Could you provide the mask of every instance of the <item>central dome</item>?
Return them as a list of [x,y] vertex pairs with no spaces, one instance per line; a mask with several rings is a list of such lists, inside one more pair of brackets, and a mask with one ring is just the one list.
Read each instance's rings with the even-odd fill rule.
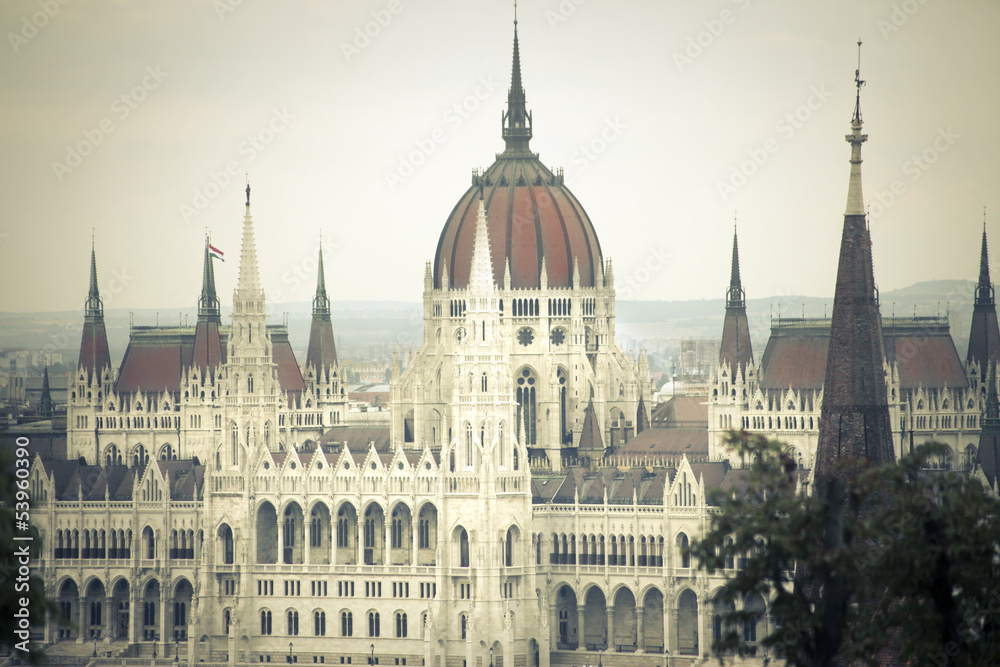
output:
[[539,288],[541,270],[544,262],[549,287],[572,287],[574,266],[579,266],[579,287],[595,287],[601,274],[602,256],[596,232],[581,204],[565,185],[562,173],[555,174],[544,166],[527,147],[533,132],[531,114],[527,112],[523,87],[521,83],[518,41],[515,20],[512,84],[508,94],[508,110],[502,116],[502,134],[507,148],[483,174],[474,174],[472,184],[453,209],[441,233],[434,262],[433,282],[436,289],[443,289],[442,277],[447,270],[447,287],[460,289],[468,286],[472,258],[480,191],[484,197],[494,281],[503,288],[506,267],[509,263],[511,288]]

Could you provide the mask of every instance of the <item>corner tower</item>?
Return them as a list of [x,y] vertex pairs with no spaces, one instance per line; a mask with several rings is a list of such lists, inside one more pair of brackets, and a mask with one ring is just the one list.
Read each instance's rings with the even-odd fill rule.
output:
[[90,267],[89,290],[85,305],[84,320],[78,366],[81,372],[89,374],[87,380],[96,379],[99,383],[106,372],[111,370],[111,362],[103,311],[103,302],[99,294],[96,264],[96,249],[92,239],[92,249]]
[[990,364],[996,364],[1000,359],[1000,330],[998,324],[995,301],[995,292],[990,279],[988,257],[987,237],[984,212],[984,219],[981,250],[979,279],[975,291],[975,299],[969,339],[969,344],[966,363],[969,368],[974,364],[978,367],[980,381],[984,381]]

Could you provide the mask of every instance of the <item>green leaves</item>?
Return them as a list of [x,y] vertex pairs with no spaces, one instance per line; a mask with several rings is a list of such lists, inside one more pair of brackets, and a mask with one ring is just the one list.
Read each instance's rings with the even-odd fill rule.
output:
[[[810,489],[806,471],[800,471],[780,443],[752,434],[731,432],[728,443],[754,464],[746,473],[746,487],[740,491],[716,495],[710,531],[690,551],[709,573],[724,568],[727,562],[743,563],[717,595],[720,620],[713,627],[736,628],[762,614],[743,608],[747,595],[760,594],[769,603],[770,633],[759,642],[774,657],[784,657],[790,665],[876,664],[876,653],[887,651],[915,664],[950,665],[1000,664],[1000,500],[976,478],[963,473],[921,470],[928,457],[943,453],[945,446],[931,443],[893,465],[871,466],[863,461],[845,460]],[[712,649],[720,654],[753,650],[738,631],[722,632]]]

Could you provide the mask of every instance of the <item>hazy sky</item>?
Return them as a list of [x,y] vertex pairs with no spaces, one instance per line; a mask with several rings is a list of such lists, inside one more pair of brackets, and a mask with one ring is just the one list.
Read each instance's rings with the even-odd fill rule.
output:
[[[206,228],[228,259],[215,270],[223,303],[229,305],[238,265],[245,171],[249,171],[262,281],[270,302],[309,300],[315,287],[314,259],[322,230],[330,295],[333,299],[417,300],[444,221],[467,186],[472,168],[486,168],[501,149],[500,120],[511,75],[511,3],[476,0],[384,0],[347,2],[15,0],[1,3],[0,85],[0,311],[77,309],[86,295],[91,229],[96,237],[102,295],[108,308],[193,308],[200,288],[202,241]],[[876,279],[883,291],[933,278],[976,278],[983,206],[1000,257],[1000,41],[1000,4],[994,0],[702,1],[521,0],[518,13],[523,77],[535,130],[532,146],[546,165],[561,167],[596,227],[605,258],[613,258],[620,298],[659,299],[717,298],[726,291],[734,210],[738,210],[744,284],[749,298],[775,294],[832,295],[847,186],[849,146],[844,140],[853,108],[857,38],[863,46],[864,192],[871,209]]]

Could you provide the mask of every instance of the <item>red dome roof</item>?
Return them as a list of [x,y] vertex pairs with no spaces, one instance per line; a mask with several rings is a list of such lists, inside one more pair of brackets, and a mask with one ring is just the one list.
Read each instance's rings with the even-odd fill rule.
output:
[[442,272],[446,261],[451,289],[468,287],[478,209],[479,190],[482,185],[486,209],[494,279],[498,286],[503,287],[505,267],[509,259],[512,288],[539,288],[542,261],[544,257],[549,287],[571,287],[575,260],[579,263],[580,287],[594,287],[602,260],[600,245],[592,223],[577,199],[563,183],[562,175],[555,175],[532,154],[514,156],[503,153],[485,173],[474,179],[474,183],[458,202],[448,219],[440,236],[434,263],[434,287],[440,289]]

